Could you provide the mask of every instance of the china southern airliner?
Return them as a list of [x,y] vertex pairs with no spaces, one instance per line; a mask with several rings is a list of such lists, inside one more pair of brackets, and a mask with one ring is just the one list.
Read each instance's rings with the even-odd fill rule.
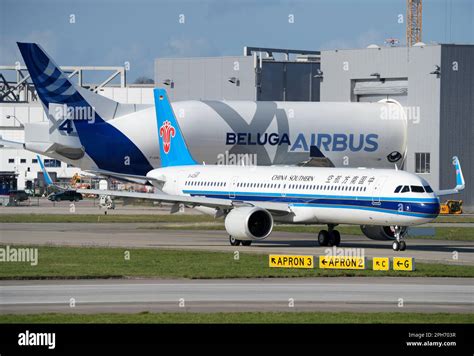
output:
[[323,246],[339,246],[341,238],[336,226],[340,224],[360,225],[365,235],[374,239],[393,239],[393,249],[403,251],[407,247],[404,238],[408,227],[429,222],[438,216],[440,207],[438,195],[452,194],[464,189],[465,184],[458,158],[452,158],[456,169],[456,188],[435,193],[425,180],[414,174],[399,170],[276,166],[265,167],[200,165],[195,162],[189,151],[164,89],[154,89],[159,141],[163,167],[151,170],[145,177],[162,192],[156,194],[95,190],[77,190],[82,193],[142,198],[175,204],[171,210],[176,212],[181,205],[199,209],[225,219],[225,228],[230,237],[230,244],[249,246],[254,241],[263,240],[271,234],[275,222],[302,224],[325,224],[329,228],[318,233],[318,243]]

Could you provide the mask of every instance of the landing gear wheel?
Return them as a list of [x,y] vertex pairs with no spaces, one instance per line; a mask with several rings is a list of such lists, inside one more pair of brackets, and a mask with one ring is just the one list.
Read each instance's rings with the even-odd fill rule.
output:
[[393,242],[392,247],[394,251],[404,251],[406,248],[406,243],[403,239],[405,234],[405,229],[404,231],[402,227],[396,226],[394,228],[394,235],[396,240]]
[[400,243],[398,241],[394,241],[392,245],[393,250],[395,251],[399,251],[400,249]]
[[229,236],[229,241],[231,246],[239,246],[241,242],[241,241],[232,236]]
[[318,235],[318,242],[320,246],[328,246],[329,238],[329,236],[328,231],[324,230],[321,230]]
[[401,251],[405,251],[406,247],[406,245],[405,241],[400,241],[399,244],[399,250]]
[[335,230],[331,230],[333,231],[329,231],[328,236],[329,234],[329,238],[328,245],[331,246],[339,246],[340,244],[340,235],[339,231]]
[[242,240],[241,243],[243,246],[250,246],[252,243],[252,241],[250,240]]

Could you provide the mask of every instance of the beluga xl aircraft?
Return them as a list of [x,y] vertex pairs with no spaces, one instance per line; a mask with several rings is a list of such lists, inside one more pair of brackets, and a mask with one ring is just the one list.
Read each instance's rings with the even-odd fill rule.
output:
[[156,88],[154,92],[157,125],[162,167],[150,170],[146,175],[146,179],[161,191],[155,194],[101,190],[77,189],[81,193],[148,199],[173,204],[172,212],[178,211],[180,205],[192,207],[225,219],[225,227],[232,246],[242,245],[249,246],[252,242],[266,239],[271,233],[275,222],[295,224],[324,224],[329,227],[318,232],[318,241],[321,246],[338,246],[342,238],[336,227],[340,224],[359,225],[366,236],[373,239],[393,240],[393,249],[400,252],[406,249],[405,239],[407,227],[430,222],[438,216],[440,207],[438,196],[456,193],[464,188],[465,184],[459,160],[453,156],[453,164],[456,170],[456,188],[435,193],[426,180],[416,175],[405,171],[384,169],[277,166],[245,166],[201,165],[194,160],[189,150],[164,89]]

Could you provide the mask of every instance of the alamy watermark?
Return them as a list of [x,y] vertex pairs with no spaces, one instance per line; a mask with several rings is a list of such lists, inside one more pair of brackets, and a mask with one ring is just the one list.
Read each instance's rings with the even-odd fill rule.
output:
[[337,256],[344,257],[348,257],[365,258],[365,249],[363,248],[342,248],[335,246],[331,247],[333,248],[327,248],[325,249],[325,253],[326,257]]
[[49,105],[49,114],[56,120],[61,120],[86,121],[90,124],[95,123],[96,116],[94,107],[88,105],[84,106],[69,106],[66,104],[61,105]]
[[27,329],[24,333],[19,333],[18,338],[18,346],[46,346],[50,349],[55,349],[55,333],[41,333],[31,332]]
[[243,153],[230,153],[229,151],[225,151],[225,152],[217,155],[217,165],[227,165],[248,166],[257,166],[257,154]]
[[421,110],[419,106],[403,106],[403,111],[401,111],[399,107],[394,105],[389,105],[387,106],[385,105],[380,108],[380,118],[383,120],[403,120],[405,119],[409,122],[413,122],[414,125],[420,123],[421,117]]
[[0,248],[0,262],[15,262],[30,263],[32,267],[38,264],[38,248],[16,248],[8,245]]

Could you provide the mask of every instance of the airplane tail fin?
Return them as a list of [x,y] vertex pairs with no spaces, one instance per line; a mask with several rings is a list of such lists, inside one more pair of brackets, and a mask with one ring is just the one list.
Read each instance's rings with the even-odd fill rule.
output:
[[68,76],[64,74],[52,58],[36,43],[23,43],[17,42],[18,46],[26,66],[37,91],[39,97],[46,109],[50,109],[50,104],[56,104],[65,105],[73,107],[77,106],[86,107],[91,106],[106,120],[113,117],[113,113],[116,111],[118,103],[103,96],[80,87],[72,83]]
[[156,88],[154,91],[154,95],[159,139],[160,155],[162,163],[162,167],[173,166],[193,165],[197,164],[192,157],[184,138],[171,106],[165,89]]
[[52,124],[49,131],[49,140],[72,148],[83,147],[88,156],[93,160],[99,169],[127,174],[137,174],[144,175],[153,168],[143,153],[131,139],[108,121],[135,111],[135,105],[129,104],[121,104],[72,83],[69,77],[63,73],[59,67],[37,43],[17,43],[37,92],[48,114],[48,118]]

